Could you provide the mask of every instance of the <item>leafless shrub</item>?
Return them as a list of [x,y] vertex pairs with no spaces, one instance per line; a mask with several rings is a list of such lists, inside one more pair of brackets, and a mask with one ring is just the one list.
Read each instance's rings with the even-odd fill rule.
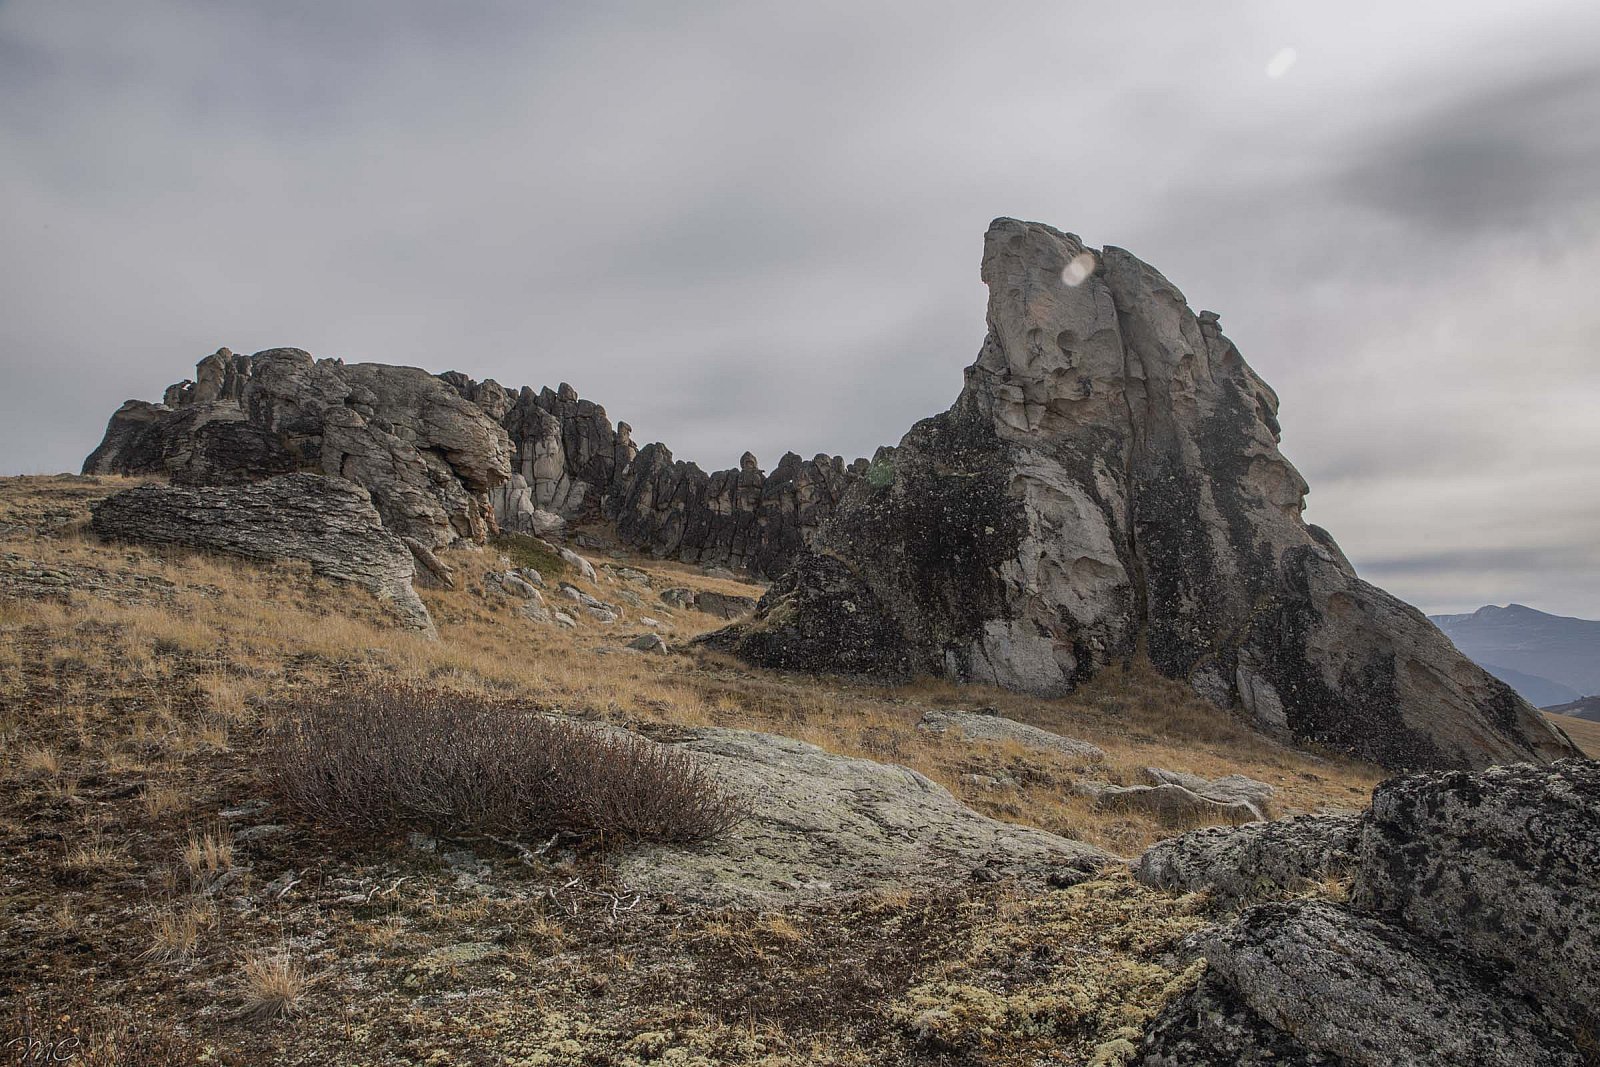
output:
[[289,806],[316,821],[350,830],[376,833],[418,827],[445,834],[473,832],[521,837],[567,833],[613,841],[693,842],[726,830],[744,815],[743,803],[722,791],[689,754],[619,730],[551,718],[534,710],[501,708],[478,698],[391,685],[364,689],[347,699],[306,706],[285,717],[269,742],[268,780]]

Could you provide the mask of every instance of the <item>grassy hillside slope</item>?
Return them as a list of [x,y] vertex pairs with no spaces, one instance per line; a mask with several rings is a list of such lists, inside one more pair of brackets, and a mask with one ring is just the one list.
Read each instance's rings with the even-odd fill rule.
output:
[[[991,707],[1012,718],[1095,743],[1108,753],[1098,777],[1130,784],[1147,764],[1209,776],[1242,773],[1276,786],[1278,813],[1361,808],[1380,773],[1370,766],[1282,747],[1144,669],[1113,672],[1068,699],[1049,700],[934,681],[888,686],[760,672],[709,654],[645,655],[623,647],[652,615],[675,646],[723,621],[658,601],[670,585],[757,596],[759,589],[668,562],[597,555],[593,562],[644,571],[649,586],[607,572],[580,587],[611,603],[629,589],[645,600],[620,623],[565,630],[518,617],[511,602],[478,591],[496,552],[451,552],[463,589],[422,592],[441,634],[436,643],[398,629],[367,594],[312,578],[304,569],[97,541],[87,529],[88,505],[129,482],[107,478],[0,479],[0,1011],[12,1033],[102,1043],[126,1063],[749,1064],[1032,1063],[1047,1053],[1064,1062],[1113,1062],[1150,1010],[1188,978],[1162,964],[1161,950],[1199,923],[1205,901],[1143,890],[1113,866],[1089,884],[1040,894],[989,883],[830,901],[778,911],[697,910],[629,895],[600,851],[533,860],[495,842],[344,837],[270,809],[259,774],[266,731],[301,704],[383,680],[601,720],[649,733],[686,725],[735,726],[787,734],[837,752],[915,767],[985,814],[1074,837],[1127,857],[1179,829],[1138,813],[1099,813],[1071,788],[1079,766],[1017,745],[975,745],[915,729],[927,709]],[[1015,788],[983,787],[1004,774]]]

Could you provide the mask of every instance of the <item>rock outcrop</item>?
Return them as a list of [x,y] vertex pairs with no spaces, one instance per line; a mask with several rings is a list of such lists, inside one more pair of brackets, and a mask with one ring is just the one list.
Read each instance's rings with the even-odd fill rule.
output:
[[299,349],[274,349],[243,357],[222,349],[198,363],[195,380],[169,387],[161,405],[129,400],[112,418],[103,442],[85,461],[84,473],[136,475],[165,474],[178,484],[214,486],[247,483],[294,471],[313,472],[347,480],[365,489],[387,528],[432,550],[464,539],[483,543],[493,523],[488,494],[509,477],[510,442],[500,426],[435,376],[414,368],[320,360]]
[[618,423],[613,437],[606,436],[604,409],[580,400],[564,385],[559,393],[541,392],[537,399],[542,406],[554,396],[557,405],[537,407],[537,420],[514,409],[504,423],[517,447],[517,473],[495,497],[498,519],[506,529],[539,533],[540,512],[568,519],[603,517],[614,522],[620,541],[658,556],[770,575],[780,574],[816,535],[846,489],[866,467],[863,459],[847,467],[841,457],[816,456],[809,461],[788,452],[770,474],[762,470],[755,456],[745,452],[739,468],[707,473],[694,464],[675,460],[667,446],[654,442],[635,452],[627,423]]
[[481,543],[493,529],[545,537],[559,534],[569,523],[609,520],[623,543],[661,557],[767,575],[780,574],[815,536],[867,461],[786,454],[769,475],[747,451],[738,469],[707,474],[694,464],[676,461],[664,444],[636,448],[627,422],[612,423],[605,409],[563,383],[557,388],[508,390],[492,379],[480,382],[453,370],[436,376],[414,368],[317,360],[297,349],[275,349],[244,357],[222,349],[198,363],[194,379],[168,387],[161,404],[130,399],[112,418],[103,441],[84,463],[84,474],[166,475],[178,484],[242,484],[285,473],[309,471],[344,477],[369,489],[387,527],[431,550],[464,538]]
[[1600,761],[1566,759],[1548,768],[1517,766],[1494,768],[1483,773],[1409,777],[1386,782],[1375,791],[1358,850],[1360,874],[1352,892],[1353,904],[1505,974],[1506,981],[1549,1006],[1561,1005],[1564,1025],[1600,1036]]
[[1161,889],[1210,892],[1225,902],[1247,901],[1267,894],[1302,891],[1319,882],[1342,877],[1354,867],[1359,831],[1358,817],[1350,815],[1306,815],[1281,820],[1254,822],[1239,826],[1210,826],[1159,842],[1147,849],[1134,866],[1134,876],[1141,882]]
[[[1235,924],[1203,936],[1191,946],[1209,965],[1196,989],[1169,1005],[1148,1032],[1137,1063],[1145,1067],[1286,1063],[1355,1065],[1592,1064],[1600,977],[1600,867],[1600,763],[1565,759],[1549,767],[1520,766],[1392,779],[1378,788],[1354,849],[1354,883],[1349,906],[1306,898],[1246,910]],[[1314,863],[1326,842],[1329,861],[1346,862],[1352,841],[1341,824],[1298,821],[1275,835],[1265,826],[1239,848],[1199,848],[1201,834],[1185,835],[1189,844],[1141,863],[1141,877],[1193,889],[1206,850],[1219,857],[1225,886],[1235,880],[1243,856],[1297,855]],[[1274,864],[1279,873],[1304,864]]]
[[348,480],[309,474],[289,474],[246,485],[202,487],[151,484],[114,494],[94,506],[92,524],[96,533],[107,538],[212,550],[259,560],[297,560],[309,563],[313,573],[366,588],[391,606],[407,625],[432,633],[433,622],[411,583],[415,574],[414,556],[401,539],[384,527],[367,491]]
[[897,675],[931,673],[1048,694],[1063,692],[1140,650],[1167,676],[1181,678],[1221,705],[1238,703],[1267,731],[1337,747],[1394,767],[1444,767],[1560,757],[1576,750],[1509,688],[1466,659],[1416,610],[1358,578],[1330,536],[1301,518],[1307,484],[1278,450],[1277,398],[1221,332],[1215,313],[1192,313],[1178,288],[1125,250],[1086,248],[1077,237],[1040,224],[999,219],[988,230],[981,273],[990,290],[987,337],[953,408],[918,424],[845,491],[827,525],[765,597],[755,619],[710,640],[757,663],[792,669]]
[[940,786],[911,769],[832,754],[807,743],[770,734],[720,728],[688,730],[671,743],[693,753],[733,793],[751,798],[750,816],[718,838],[687,848],[654,847],[632,851],[619,867],[619,875],[633,888],[703,903],[765,905],[867,890],[1015,877],[1042,886],[1072,869],[1082,878],[1109,858],[1094,848],[1046,832],[997,821],[970,810]]
[[1078,791],[1093,798],[1095,808],[1102,810],[1140,810],[1155,814],[1170,823],[1199,819],[1224,820],[1237,824],[1258,821],[1266,817],[1274,790],[1270,785],[1243,776],[1233,775],[1211,780],[1195,775],[1155,768],[1144,768],[1143,775],[1147,784],[1125,786],[1087,781],[1077,783]]
[[770,575],[780,574],[816,535],[850,484],[867,468],[865,459],[846,466],[842,458],[818,455],[809,461],[788,452],[770,474],[761,469],[757,457],[746,451],[738,468],[708,474],[695,464],[675,460],[669,448],[659,442],[636,448],[627,422],[611,423],[604,407],[582,398],[565,382],[556,390],[523,388],[513,394],[492,380],[478,382],[458,372],[446,372],[441,379],[500,423],[513,443],[512,476],[491,494],[497,521],[505,530],[544,535],[561,521],[611,520],[621,542],[661,557]]

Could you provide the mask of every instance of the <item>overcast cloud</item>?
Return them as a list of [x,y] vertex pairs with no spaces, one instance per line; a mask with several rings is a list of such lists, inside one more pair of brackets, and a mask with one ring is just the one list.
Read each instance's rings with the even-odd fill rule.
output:
[[[608,4],[0,0],[0,474],[76,469],[124,398],[155,398],[210,350],[299,346],[321,356],[403,363],[534,386],[564,382],[705,469],[732,465],[748,447],[770,468],[784,450],[864,455],[951,402],[982,338],[981,232],[997,214],[1036,219],[1141,255],[1222,319],[1224,328],[1281,396],[1284,448],[1313,485],[1308,518],[1332,530],[1363,574],[1431,612],[1516,600],[1559,613],[1600,617],[1600,73],[1600,6],[1588,0],[1487,3],[852,3]],[[1266,67],[1286,47],[1296,52],[1279,78]]]

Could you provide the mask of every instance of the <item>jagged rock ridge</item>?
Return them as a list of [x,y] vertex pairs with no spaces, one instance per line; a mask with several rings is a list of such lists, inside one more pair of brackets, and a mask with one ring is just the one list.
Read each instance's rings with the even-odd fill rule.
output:
[[298,349],[273,349],[245,357],[223,349],[199,362],[194,379],[170,386],[159,405],[130,399],[112,418],[103,441],[85,462],[84,473],[161,474],[188,485],[231,485],[301,470],[346,478],[369,490],[387,527],[432,549],[463,539],[482,543],[493,529],[549,535],[570,521],[612,520],[622,542],[664,557],[770,575],[780,573],[814,536],[866,464],[862,459],[847,467],[840,457],[785,455],[770,475],[746,452],[738,469],[707,474],[694,464],[677,461],[660,442],[636,448],[627,422],[612,423],[602,405],[580,398],[572,387],[512,390],[453,371],[436,376],[415,368],[318,360]]
[[1049,694],[1067,691],[1112,663],[1143,652],[1163,674],[1184,679],[1220,705],[1239,703],[1270,732],[1333,745],[1392,766],[1464,766],[1572,754],[1576,749],[1509,688],[1463,657],[1421,613],[1358,578],[1330,535],[1302,519],[1306,483],[1279,451],[1278,399],[1221,332],[1216,314],[1191,312],[1181,292],[1153,268],[1119,248],[1089,249],[1076,237],[1041,224],[999,218],[986,235],[981,277],[989,285],[988,334],[953,408],[913,426],[898,447],[881,449],[864,477],[847,490],[828,525],[763,599],[756,618],[710,639],[756,663],[795,669],[903,675],[924,672]]
[[788,452],[770,474],[761,470],[756,456],[746,451],[738,468],[707,474],[695,464],[675,460],[669,448],[659,442],[636,448],[627,422],[610,423],[604,407],[581,398],[569,384],[537,392],[525,387],[514,396],[493,380],[477,382],[456,371],[439,376],[503,425],[513,444],[512,477],[491,495],[500,527],[517,532],[543,533],[558,520],[611,519],[621,541],[663,557],[772,575],[780,574],[803,546],[813,539],[850,483],[866,469],[865,459],[846,466],[842,458],[819,454],[809,461]]

